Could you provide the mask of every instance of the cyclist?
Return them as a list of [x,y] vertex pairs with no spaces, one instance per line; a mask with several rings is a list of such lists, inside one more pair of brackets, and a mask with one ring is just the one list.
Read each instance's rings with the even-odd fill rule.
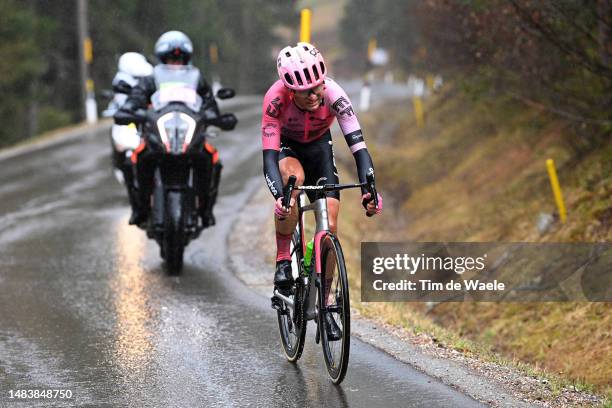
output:
[[[132,158],[133,162],[137,163],[137,175],[139,187],[138,199],[132,207],[132,214],[129,223],[138,225],[146,221],[150,210],[149,199],[153,186],[155,163],[153,156],[145,144],[141,144]],[[193,45],[190,39],[183,33],[179,31],[168,31],[160,36],[155,45],[155,54],[161,64],[177,67],[191,65],[191,59],[193,51]],[[212,164],[212,172],[209,183],[205,177],[201,177],[198,188],[198,193],[200,197],[200,214],[204,226],[214,225],[215,221],[212,210],[216,200],[222,166],[215,148],[207,142],[202,154],[207,155]],[[137,109],[145,109],[151,97],[158,87],[155,75],[142,78],[132,89],[126,102],[115,116],[115,122],[122,122],[124,112],[129,118]],[[202,108],[214,126],[216,118],[220,118],[220,113],[211,88],[198,71],[199,78],[197,92],[203,99]],[[204,174],[206,170],[196,168],[198,175]]]
[[[365,143],[359,123],[347,94],[338,84],[327,76],[327,68],[319,50],[309,43],[301,42],[294,47],[288,46],[281,50],[277,58],[278,80],[271,86],[264,97],[262,117],[262,136],[264,171],[265,180],[275,200],[275,220],[277,251],[274,284],[279,291],[286,293],[293,283],[290,250],[291,235],[297,223],[297,211],[295,205],[295,198],[299,192],[294,191],[289,209],[282,206],[282,189],[291,174],[297,177],[297,185],[339,183],[335,162],[330,128],[336,118],[346,141],[355,159],[360,182],[365,182],[368,174],[374,174],[373,164]],[[327,193],[327,201],[330,230],[336,234],[339,205],[339,191]],[[362,204],[370,215],[382,212],[382,197],[378,197],[379,205],[375,207],[372,197],[362,188]],[[311,201],[314,196],[309,194]]]

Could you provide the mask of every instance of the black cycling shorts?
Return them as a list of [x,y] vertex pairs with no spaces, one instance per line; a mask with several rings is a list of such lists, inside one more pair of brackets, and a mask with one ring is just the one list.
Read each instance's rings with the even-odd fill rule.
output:
[[[322,137],[314,141],[304,144],[282,137],[281,142],[279,156],[279,161],[286,157],[291,157],[297,159],[301,164],[304,170],[305,176],[304,185],[335,184],[339,183],[338,173],[336,168],[331,133],[329,129]],[[340,200],[340,191],[325,192],[325,195]],[[315,200],[316,194],[314,191],[306,191],[308,197],[311,202]]]

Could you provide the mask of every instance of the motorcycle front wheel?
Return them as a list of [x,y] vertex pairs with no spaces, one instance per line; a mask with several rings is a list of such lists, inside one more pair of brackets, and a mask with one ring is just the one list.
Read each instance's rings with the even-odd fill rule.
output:
[[168,191],[166,197],[164,228],[164,235],[162,243],[168,273],[172,275],[177,275],[181,273],[183,265],[183,258],[185,243],[183,209],[183,193],[178,191]]

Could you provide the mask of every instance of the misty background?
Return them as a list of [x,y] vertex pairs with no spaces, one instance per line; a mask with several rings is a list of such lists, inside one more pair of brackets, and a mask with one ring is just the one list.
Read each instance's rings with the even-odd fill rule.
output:
[[[167,30],[178,29],[189,35],[195,46],[194,62],[209,80],[218,74],[223,84],[235,88],[239,94],[263,93],[276,78],[275,55],[284,45],[296,43],[299,35],[299,10],[305,6],[313,9],[312,42],[320,48],[331,66],[331,75],[338,77],[362,77],[373,68],[368,61],[368,42],[372,39],[390,55],[390,62],[382,69],[393,72],[400,81],[410,75],[441,74],[460,85],[459,89],[475,98],[501,96],[514,99],[519,103],[537,105],[569,121],[576,136],[572,143],[577,151],[591,149],[606,140],[612,128],[610,117],[612,105],[612,9],[610,0],[566,0],[533,2],[525,0],[403,0],[284,1],[280,0],[180,0],[173,1],[113,0],[89,0],[88,5],[88,23],[93,45],[93,62],[90,69],[95,85],[99,111],[107,104],[99,91],[109,89],[119,55],[128,51],[142,52],[153,62],[152,48],[158,36]],[[32,0],[5,0],[0,3],[0,87],[3,97],[0,103],[0,146],[9,145],[48,130],[80,121],[82,114],[79,68],[76,1]],[[209,46],[214,43],[219,48],[219,63],[213,66],[209,56]]]

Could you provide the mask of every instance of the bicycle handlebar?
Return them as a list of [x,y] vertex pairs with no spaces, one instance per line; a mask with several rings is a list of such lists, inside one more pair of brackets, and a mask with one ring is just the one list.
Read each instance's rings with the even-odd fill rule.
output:
[[[289,208],[290,200],[292,191],[295,189],[304,191],[311,190],[322,192],[331,191],[337,191],[345,189],[365,187],[372,197],[370,201],[374,201],[376,207],[378,207],[378,195],[375,187],[375,183],[373,174],[367,174],[367,181],[362,183],[344,184],[333,184],[317,185],[295,186],[296,179],[295,175],[291,175],[285,188],[283,199],[283,205],[285,208]],[[375,214],[365,213],[369,218]]]

